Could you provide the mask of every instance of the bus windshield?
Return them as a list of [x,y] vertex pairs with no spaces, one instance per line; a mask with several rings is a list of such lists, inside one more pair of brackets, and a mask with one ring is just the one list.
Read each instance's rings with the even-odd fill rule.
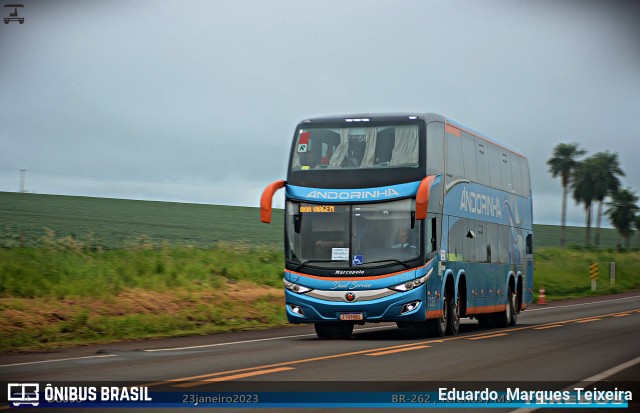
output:
[[370,127],[362,127],[358,125],[353,127],[327,128],[309,126],[298,129],[294,145],[291,162],[291,171],[301,171],[323,168],[336,169],[383,168],[387,167],[404,168],[408,167],[417,168],[419,161],[419,129],[417,124],[399,124],[393,125]]
[[396,264],[400,261],[416,259],[420,253],[420,221],[412,220],[413,200],[405,199],[397,201],[370,204],[348,205],[341,204],[324,205],[287,201],[286,213],[288,246],[286,258],[294,263],[310,263],[318,267],[337,268],[350,267],[370,264],[375,265]]

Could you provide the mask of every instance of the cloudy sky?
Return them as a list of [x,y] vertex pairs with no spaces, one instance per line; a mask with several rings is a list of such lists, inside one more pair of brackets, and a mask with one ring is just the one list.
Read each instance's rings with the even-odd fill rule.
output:
[[[0,24],[0,191],[19,191],[21,169],[26,170],[25,190],[40,193],[251,206],[257,206],[261,190],[271,181],[285,178],[287,154],[296,122],[306,117],[344,113],[416,111],[439,113],[522,150],[529,158],[532,175],[535,223],[559,224],[561,183],[550,176],[546,162],[557,143],[574,141],[591,154],[606,150],[617,152],[626,175],[622,183],[640,193],[640,7],[633,1],[495,0],[472,1],[450,0],[339,0],[224,0],[204,1],[132,0],[126,1],[20,0],[24,7],[18,10],[25,23]],[[570,201],[569,223],[582,226],[585,213]],[[2,7],[0,11],[6,18],[13,9]]]

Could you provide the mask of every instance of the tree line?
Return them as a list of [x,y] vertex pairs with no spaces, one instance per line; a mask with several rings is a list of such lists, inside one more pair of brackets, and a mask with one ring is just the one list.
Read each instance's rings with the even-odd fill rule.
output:
[[637,194],[630,188],[622,188],[619,177],[626,176],[619,165],[617,153],[607,151],[596,153],[584,159],[578,159],[588,152],[579,147],[579,143],[560,143],[554,148],[552,157],[548,160],[549,170],[553,177],[559,177],[563,188],[561,220],[561,246],[565,247],[565,230],[566,226],[567,198],[570,190],[575,201],[583,206],[586,214],[585,246],[591,246],[592,206],[597,202],[595,246],[599,246],[600,238],[601,219],[603,215],[603,203],[608,207],[604,213],[625,240],[626,247],[628,247],[633,228],[640,230],[640,219]]

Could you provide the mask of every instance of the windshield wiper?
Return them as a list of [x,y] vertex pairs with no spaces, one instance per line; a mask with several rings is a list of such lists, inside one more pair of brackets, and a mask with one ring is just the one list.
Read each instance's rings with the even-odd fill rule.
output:
[[318,263],[329,262],[333,262],[333,260],[315,260],[311,259],[313,260],[308,260],[304,261],[297,265],[294,269],[294,271],[296,271],[303,267],[308,265],[310,263]]
[[410,265],[403,261],[396,259],[391,258],[387,259],[374,261],[364,263],[367,264],[371,264],[387,262],[392,262],[397,263],[404,266],[407,269],[413,268]]

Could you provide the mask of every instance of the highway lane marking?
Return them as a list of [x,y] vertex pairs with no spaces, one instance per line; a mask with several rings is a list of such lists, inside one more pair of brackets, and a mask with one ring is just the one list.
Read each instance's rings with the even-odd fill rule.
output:
[[[294,338],[315,336],[315,333],[309,333],[307,334],[293,335],[267,338],[232,342],[218,343],[193,346],[175,347],[155,349],[145,349],[144,352],[158,352],[173,351],[188,350],[223,346],[268,341],[280,340]],[[588,305],[592,304],[609,303],[615,301],[631,299],[636,298],[640,298],[639,296],[634,296],[594,302],[575,304],[562,306],[558,306],[530,309],[525,310],[529,312],[561,308],[568,307]],[[394,326],[379,326],[377,327],[371,327],[359,328],[354,332],[381,329],[397,328]],[[640,309],[635,311],[640,312]]]
[[632,314],[629,312],[627,313],[623,313],[612,316],[614,317],[622,317],[629,316]]
[[[232,342],[218,343],[193,346],[153,349],[145,349],[144,352],[162,352],[186,350],[198,349],[232,345],[252,343],[266,341],[270,341],[287,339],[305,337],[315,336],[315,333],[305,334],[285,336],[267,338]],[[529,312],[578,306],[607,303],[616,301],[640,298],[639,296],[634,296],[630,297],[627,297],[601,301],[568,305],[529,309],[525,310]],[[380,326],[376,327],[370,327],[360,328],[355,331],[356,332],[371,330],[397,328],[394,326]],[[636,312],[640,312],[639,308]]]
[[566,326],[563,324],[553,324],[555,325],[550,325],[539,327],[535,327],[534,330],[542,330],[554,328],[562,327]]
[[478,340],[494,338],[509,335],[506,333],[496,333],[498,334],[494,334],[477,337],[469,337],[466,339],[471,340]]
[[97,358],[116,357],[117,355],[110,354],[112,355],[102,355],[88,356],[69,358],[46,360],[28,362],[0,365],[0,368],[5,367],[9,367],[27,365],[37,364],[44,363],[48,363],[66,361],[75,360],[88,359]]
[[269,369],[265,370],[261,370],[226,376],[210,378],[206,380],[197,382],[189,382],[180,384],[172,385],[175,387],[185,388],[199,386],[204,383],[219,382],[240,379],[279,372],[284,371],[294,370],[294,367],[280,367],[278,368]]
[[[602,318],[596,317],[591,317],[589,318],[588,318],[576,321],[576,323],[585,323],[597,321],[602,320]],[[614,316],[613,314],[612,316]]]
[[[316,333],[309,333],[307,334],[293,335],[249,340],[219,343],[191,346],[167,348],[153,349],[145,349],[144,352],[161,352],[174,351],[198,349],[232,345],[252,343],[259,342],[279,340],[312,336],[316,337]],[[360,328],[353,332],[357,332],[371,330],[397,328],[394,324],[393,326],[383,326]]]
[[[572,323],[576,323],[582,320],[594,319],[594,316],[581,318],[554,322],[540,325],[517,327],[511,328],[498,333],[494,331],[468,335],[451,336],[427,341],[386,347],[335,354],[272,364],[238,369],[227,371],[211,373],[195,376],[165,380],[160,382],[150,383],[145,386],[163,385],[191,381],[199,381],[199,383],[206,383],[205,379],[218,376],[228,376],[236,373],[240,373],[258,370],[267,370],[275,368],[301,364],[310,362],[327,360],[358,355],[364,355],[378,352],[382,352],[410,347],[425,346],[435,343],[440,343],[448,341],[478,338],[505,335],[510,332],[525,330],[531,330],[542,327],[555,326],[561,323],[567,324]],[[609,317],[631,311],[627,311],[604,314],[597,317]]]
[[310,358],[259,366],[250,367],[232,370],[187,377],[171,379],[145,384],[144,386],[150,387],[160,385],[164,385],[189,381],[195,381],[218,376],[224,376],[239,373],[257,370],[266,370],[274,368],[283,367],[311,362],[327,360],[382,351],[387,351],[393,349],[408,347],[414,347],[418,345],[424,345],[432,343],[439,343],[444,341],[440,339],[421,343],[414,343],[371,349],[361,350],[352,352],[335,354]]
[[[610,303],[616,301],[626,300],[631,299],[636,299],[640,298],[640,296],[632,296],[630,297],[626,297],[607,300],[593,302],[574,304],[555,306],[536,308],[526,310],[527,312],[540,311],[546,310],[572,307],[579,306],[598,304],[603,304]],[[640,311],[639,309],[635,311]]]
[[408,347],[399,349],[383,351],[379,352],[371,353],[365,353],[365,355],[370,356],[379,356],[398,353],[403,352],[417,350],[422,349],[429,348],[432,346],[419,345],[418,346]]

